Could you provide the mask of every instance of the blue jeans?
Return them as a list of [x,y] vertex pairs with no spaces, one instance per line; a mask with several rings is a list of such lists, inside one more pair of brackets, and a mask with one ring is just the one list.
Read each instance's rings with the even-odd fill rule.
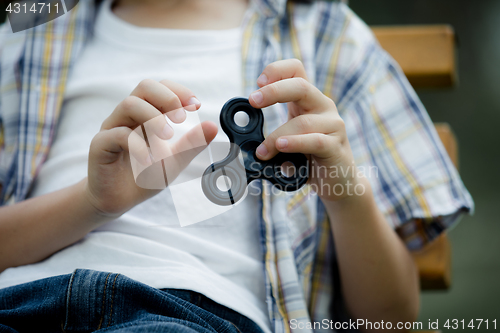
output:
[[186,290],[165,289],[161,290],[145,285],[119,274],[77,269],[73,274],[57,276],[7,288],[0,289],[0,332],[35,332],[39,333],[50,332],[118,332],[122,333],[153,332],[191,333],[226,332],[230,333],[251,332],[263,333],[253,321],[234,311],[217,303],[198,293]]

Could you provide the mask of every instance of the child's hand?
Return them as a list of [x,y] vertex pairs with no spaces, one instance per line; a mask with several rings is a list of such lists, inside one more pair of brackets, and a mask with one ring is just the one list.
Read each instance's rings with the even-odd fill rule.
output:
[[[86,187],[86,195],[92,205],[100,214],[112,217],[121,215],[131,208],[158,193],[158,190],[149,190],[138,187],[135,182],[131,167],[129,152],[129,145],[135,142],[129,140],[129,136],[135,128],[148,121],[165,113],[172,122],[181,123],[187,118],[183,107],[189,106],[192,111],[199,109],[201,104],[190,90],[181,85],[165,80],[159,82],[152,80],[143,80],[129,96],[120,103],[109,117],[103,122],[100,132],[93,138],[90,149],[89,156],[88,177]],[[201,128],[207,144],[211,142],[217,133],[217,125],[211,122],[202,122]],[[162,125],[154,130],[159,138],[167,140],[173,136],[173,129],[164,121],[155,123]],[[151,163],[147,149],[134,150],[134,157],[147,163]],[[180,169],[185,167],[189,161],[182,161],[186,164],[172,166],[166,165],[167,172],[173,167]],[[142,146],[146,148],[145,141]],[[138,151],[141,156],[136,156]],[[190,156],[191,160],[196,156]],[[135,140],[140,137],[136,135]]]
[[288,103],[288,121],[268,136],[265,140],[257,149],[257,157],[263,160],[268,160],[280,152],[288,153],[293,152],[307,154],[310,162],[310,182],[315,190],[322,199],[331,200],[339,200],[354,192],[354,186],[359,183],[351,149],[347,137],[344,123],[339,115],[334,102],[314,86],[307,81],[305,70],[301,62],[296,59],[289,59],[275,62],[267,66],[257,81],[260,89],[251,94],[249,100],[253,107],[262,108],[267,107],[276,103]]

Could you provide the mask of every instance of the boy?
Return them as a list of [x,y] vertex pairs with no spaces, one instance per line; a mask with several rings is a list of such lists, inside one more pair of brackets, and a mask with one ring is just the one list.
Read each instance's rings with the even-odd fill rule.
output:
[[[415,320],[418,310],[418,275],[408,251],[391,227],[396,228],[410,250],[419,249],[472,208],[472,201],[443,149],[429,119],[401,72],[377,44],[368,29],[343,3],[287,4],[283,1],[142,1],[126,0],[99,4],[82,1],[69,14],[18,35],[4,34],[1,44],[2,124],[1,179],[5,206],[0,209],[0,270],[0,326],[10,331],[99,330],[126,332],[153,331],[184,332],[275,332],[332,330],[349,318],[396,323]],[[303,152],[318,166],[342,172],[313,174],[306,190],[295,193],[275,193],[267,182],[259,182],[261,197],[251,194],[230,211],[190,228],[177,229],[172,201],[168,190],[159,193],[137,187],[131,174],[127,138],[133,129],[164,112],[172,122],[182,124],[186,116],[183,109],[193,105],[199,111],[206,142],[227,140],[216,125],[220,108],[228,98],[246,95],[254,107],[264,108],[266,140],[257,148],[257,157],[265,161],[279,152]],[[364,189],[353,195],[327,189],[345,188],[349,185]],[[379,173],[365,177],[358,170],[375,165]]]

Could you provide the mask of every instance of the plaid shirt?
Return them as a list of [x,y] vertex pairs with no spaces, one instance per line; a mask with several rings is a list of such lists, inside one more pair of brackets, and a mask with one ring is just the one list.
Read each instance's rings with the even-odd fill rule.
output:
[[[380,47],[369,29],[345,4],[338,2],[315,2],[311,4],[294,4],[281,0],[254,0],[244,25],[243,46],[242,50],[244,86],[246,95],[257,88],[256,79],[266,65],[279,59],[298,58],[304,63],[310,79],[323,93],[333,99],[346,125],[349,141],[358,167],[377,167],[377,176],[370,179],[377,204],[389,223],[398,231],[410,249],[419,249],[456,221],[460,214],[473,209],[473,202],[445,151],[424,108],[398,66]],[[93,1],[83,0],[69,13],[41,26],[13,34],[7,24],[0,28],[0,181],[3,186],[0,202],[9,205],[25,199],[37,174],[49,151],[62,105],[68,74],[92,32],[96,7]],[[293,193],[275,193],[268,182],[263,182],[261,234],[269,315],[274,332],[309,331],[291,329],[289,323],[304,324],[325,319],[343,320],[342,302],[332,237],[327,216],[318,198],[309,188]],[[266,112],[265,133],[269,133],[287,120],[286,105],[279,105]]]

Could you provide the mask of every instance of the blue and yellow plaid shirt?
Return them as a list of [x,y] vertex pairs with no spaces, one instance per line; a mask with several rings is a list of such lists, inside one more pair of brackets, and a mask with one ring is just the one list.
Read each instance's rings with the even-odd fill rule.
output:
[[[280,59],[297,58],[303,62],[311,81],[326,95],[334,100],[347,128],[348,137],[358,167],[377,167],[377,177],[370,178],[377,204],[389,223],[398,231],[410,249],[419,249],[456,221],[460,214],[473,209],[473,202],[445,151],[424,108],[398,66],[380,47],[370,30],[343,2],[317,2],[310,4],[287,4],[285,0],[253,0],[250,14],[244,24],[243,47],[242,51],[245,94],[257,88],[256,79],[267,64]],[[67,78],[92,32],[96,9],[94,1],[82,0],[72,11],[48,23],[14,34],[7,23],[0,30],[0,179],[2,186],[1,204],[13,204],[26,198],[36,176],[50,149],[64,98]],[[342,320],[342,303],[332,237],[327,216],[317,196],[308,189],[294,193],[275,193],[268,182],[263,182],[261,232],[268,310],[272,328],[277,333],[294,331],[289,324],[292,319],[295,326],[325,319]],[[265,133],[270,133],[287,119],[285,106],[281,105],[265,113]]]

